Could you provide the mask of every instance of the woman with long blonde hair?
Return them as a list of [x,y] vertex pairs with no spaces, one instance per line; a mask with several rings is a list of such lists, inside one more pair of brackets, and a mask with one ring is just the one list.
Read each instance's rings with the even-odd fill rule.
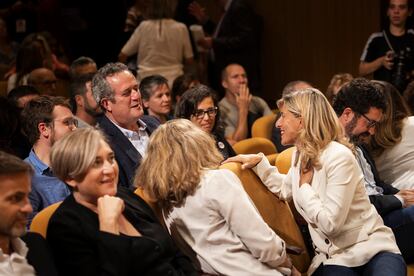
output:
[[308,272],[315,275],[405,275],[405,265],[390,229],[384,225],[380,217],[366,195],[362,174],[353,152],[353,148],[344,136],[344,132],[333,109],[323,94],[315,88],[307,88],[284,96],[277,104],[282,115],[275,125],[281,129],[281,140],[283,145],[292,144],[297,148],[292,157],[292,166],[287,175],[280,174],[267,160],[263,154],[241,155],[229,159],[225,162],[234,161],[241,162],[243,168],[252,168],[270,190],[283,199],[293,198],[294,206],[307,222],[316,253]]
[[275,234],[263,220],[244,190],[240,181],[235,174],[228,170],[218,168],[222,157],[216,146],[212,136],[188,120],[184,119],[178,119],[167,122],[159,127],[151,136],[146,155],[141,164],[137,173],[135,183],[143,188],[150,198],[157,202],[162,207],[165,224],[184,253],[191,257],[203,273],[217,275],[291,275],[292,265],[286,254],[285,242]]

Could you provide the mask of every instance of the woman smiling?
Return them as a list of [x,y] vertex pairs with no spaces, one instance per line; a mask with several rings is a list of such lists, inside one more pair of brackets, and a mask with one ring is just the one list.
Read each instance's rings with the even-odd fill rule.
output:
[[151,209],[144,201],[129,190],[118,188],[118,166],[113,152],[100,131],[90,128],[76,130],[55,143],[51,153],[51,163],[55,174],[72,189],[72,194],[65,199],[51,218],[48,227],[47,238],[50,243],[60,275],[194,275],[194,268],[188,259],[179,253],[168,234],[160,224]]

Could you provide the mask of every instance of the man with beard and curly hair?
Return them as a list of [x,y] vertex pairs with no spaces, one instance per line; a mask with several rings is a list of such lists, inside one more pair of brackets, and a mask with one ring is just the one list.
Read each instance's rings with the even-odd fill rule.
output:
[[366,190],[371,202],[375,207],[384,220],[384,224],[393,229],[396,239],[398,245],[406,262],[410,263],[414,262],[414,244],[409,242],[413,230],[414,232],[414,205],[412,204],[414,196],[414,190],[399,190],[393,187],[388,183],[384,183],[379,177],[375,164],[365,147],[366,142],[375,132],[376,125],[381,121],[384,112],[386,108],[386,101],[384,96],[381,92],[373,83],[366,79],[362,78],[357,78],[346,84],[339,91],[333,102],[333,107],[350,141],[354,143],[356,147],[356,153],[357,159],[363,173]]

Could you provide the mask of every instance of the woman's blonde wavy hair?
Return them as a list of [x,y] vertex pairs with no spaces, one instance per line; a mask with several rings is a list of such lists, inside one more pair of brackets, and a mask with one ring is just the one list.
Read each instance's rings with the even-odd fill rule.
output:
[[158,202],[162,208],[179,207],[184,203],[187,196],[194,194],[200,182],[203,170],[208,169],[217,169],[220,164],[222,157],[215,145],[214,139],[208,134],[187,119],[174,119],[162,125],[151,135],[146,154],[138,170],[134,181],[136,186],[141,186],[150,198],[150,199]]
[[294,115],[301,118],[303,127],[300,131],[295,144],[298,149],[298,154],[295,161],[295,167],[299,159],[305,165],[307,169],[313,167],[319,170],[321,166],[319,159],[320,154],[331,141],[336,141],[344,145],[353,150],[353,147],[346,138],[342,127],[335,112],[326,98],[320,91],[314,88],[307,88],[305,89],[296,91],[290,94],[283,96],[278,102],[278,108],[284,106]]

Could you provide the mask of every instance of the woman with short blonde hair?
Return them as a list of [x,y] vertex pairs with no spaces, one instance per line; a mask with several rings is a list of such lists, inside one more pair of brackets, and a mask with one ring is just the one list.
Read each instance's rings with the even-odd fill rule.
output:
[[74,179],[79,181],[84,178],[85,174],[94,162],[99,148],[102,142],[108,143],[108,142],[101,131],[93,129],[86,130],[77,130],[77,136],[81,136],[83,139],[65,139],[52,149],[50,158],[53,165],[53,173],[60,179]]
[[263,154],[243,155],[230,158],[225,162],[234,161],[241,162],[243,167],[253,169],[270,191],[282,198],[288,200],[292,198],[296,209],[307,222],[316,253],[307,274],[325,275],[405,275],[405,263],[396,244],[392,231],[386,226],[367,197],[362,173],[354,155],[351,145],[345,140],[344,133],[332,107],[321,92],[313,88],[307,88],[284,96],[278,103],[281,116],[276,125],[281,131],[281,140],[283,145],[292,144],[298,149],[293,152],[292,165],[287,175],[280,174],[275,167],[271,166]]
[[146,155],[143,160],[138,170],[135,183],[143,187],[144,191],[162,207],[165,224],[174,238],[186,254],[191,257],[203,273],[217,275],[290,275],[292,267],[290,260],[287,258],[284,241],[277,236],[264,221],[244,190],[240,181],[235,174],[228,170],[218,168],[222,157],[215,145],[214,139],[206,132],[186,119],[175,119],[167,122],[159,127],[151,136]]

